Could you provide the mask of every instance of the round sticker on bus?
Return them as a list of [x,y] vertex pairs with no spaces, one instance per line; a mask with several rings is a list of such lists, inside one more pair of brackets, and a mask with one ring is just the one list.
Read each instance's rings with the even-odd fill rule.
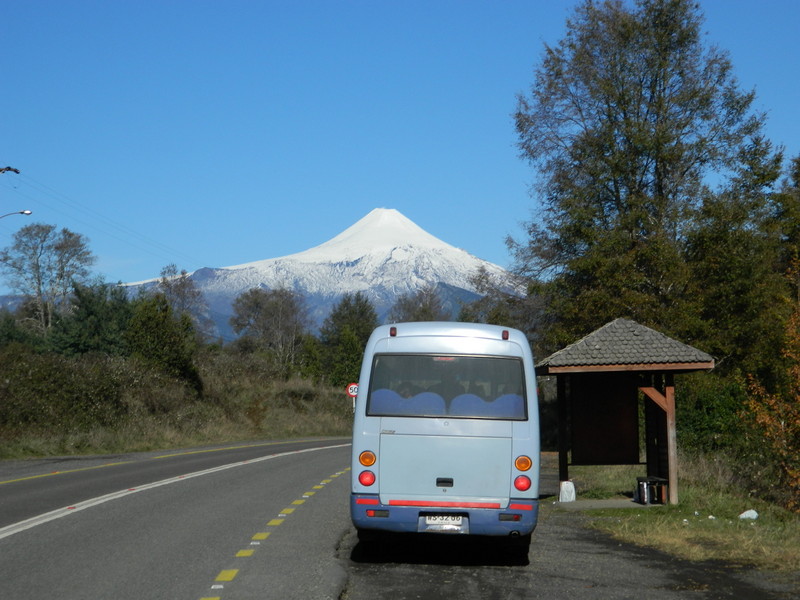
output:
[[347,394],[351,397],[355,398],[357,396],[358,392],[358,383],[350,383],[347,387]]

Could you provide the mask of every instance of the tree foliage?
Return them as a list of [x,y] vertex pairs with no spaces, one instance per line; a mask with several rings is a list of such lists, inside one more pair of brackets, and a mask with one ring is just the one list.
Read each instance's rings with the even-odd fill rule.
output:
[[133,355],[161,369],[164,373],[184,380],[199,393],[202,391],[202,382],[194,362],[196,347],[195,333],[191,320],[187,314],[180,315],[176,318],[169,303],[163,294],[158,294],[136,300],[126,334],[126,340]]
[[133,306],[126,293],[125,289],[119,286],[102,283],[87,285],[76,283],[73,289],[69,310],[58,319],[50,336],[50,346],[59,353],[69,355],[73,354],[98,353],[123,356],[129,354],[127,334],[133,312]]
[[73,283],[84,283],[89,276],[89,268],[96,260],[88,247],[88,238],[64,228],[57,232],[55,225],[36,223],[22,228],[14,234],[13,244],[0,253],[0,265],[11,288],[32,299],[37,321],[43,332],[52,326],[58,309],[64,305],[72,289]]
[[[756,376],[749,379],[748,396],[744,418],[752,419],[761,432],[770,452],[777,462],[783,486],[790,494],[786,506],[800,513],[800,302],[795,302],[792,313],[787,322],[785,340],[781,354],[787,363],[787,384],[775,392],[769,392]],[[792,263],[788,276],[794,283],[800,279],[800,259],[795,259]]]
[[[714,240],[703,231],[702,217],[714,228],[723,222],[713,218],[714,207],[732,210],[734,204],[761,206],[774,180],[781,157],[761,136],[765,116],[751,111],[754,93],[740,91],[726,53],[714,47],[704,48],[701,37],[702,16],[696,3],[689,0],[637,0],[631,7],[618,0],[581,3],[568,23],[566,36],[555,46],[547,46],[528,95],[519,97],[515,119],[521,153],[541,174],[535,192],[542,210],[527,225],[527,240],[510,242],[520,273],[532,278],[531,289],[548,301],[544,321],[553,350],[622,315],[694,342],[701,333],[717,325],[703,323],[705,302],[698,302],[694,266],[725,251],[732,238]],[[767,235],[763,209],[752,218],[746,213],[739,232],[757,231],[750,248],[761,250],[758,237]],[[730,183],[718,193],[708,189],[707,181],[712,175]],[[695,242],[706,236],[707,245],[693,246],[695,262],[691,265],[687,241],[691,233]],[[764,254],[751,255],[751,263],[763,261]],[[742,275],[754,265],[737,266]]]
[[450,315],[444,306],[435,284],[429,284],[417,291],[399,296],[390,310],[388,317],[388,322],[436,321],[450,321]]
[[358,381],[361,364],[365,347],[370,335],[378,324],[377,313],[369,300],[361,291],[354,294],[346,294],[333,308],[320,329],[320,339],[324,352],[324,369],[332,384],[341,385]]
[[[781,261],[785,271],[789,270],[792,260],[800,256],[800,155],[791,159],[786,179],[780,192],[775,198],[777,227],[780,232],[783,252]],[[800,285],[795,285],[795,290],[800,290]]]
[[308,330],[309,319],[303,297],[293,291],[285,289],[268,290],[254,288],[238,296],[233,303],[233,315],[230,322],[235,332],[243,335],[245,341],[268,353],[277,367],[287,375],[299,364],[304,336]]
[[779,211],[775,195],[768,190],[780,175],[780,166],[768,142],[760,142],[763,147],[753,169],[733,178],[721,191],[706,196],[702,205],[696,212],[694,221],[687,229],[683,255],[692,279],[685,295],[683,333],[702,341],[704,349],[718,358],[718,367],[725,371],[746,370],[774,382],[782,365],[776,359],[775,348],[781,346],[789,305],[786,300],[789,290],[783,271],[784,249],[780,229],[776,224],[776,215]]
[[458,321],[482,323],[510,326],[526,332],[533,345],[539,341],[540,333],[536,325],[540,323],[539,316],[542,310],[540,298],[534,294],[526,296],[524,292],[527,282],[523,279],[511,275],[510,279],[499,279],[491,275],[484,267],[480,267],[470,280],[479,298],[462,306],[458,317]]
[[177,316],[184,314],[188,315],[194,324],[197,331],[203,334],[210,334],[213,329],[213,323],[208,316],[208,308],[202,293],[197,287],[187,271],[183,269],[179,270],[173,262],[161,269],[159,282],[156,289],[165,296],[172,309],[173,313]]

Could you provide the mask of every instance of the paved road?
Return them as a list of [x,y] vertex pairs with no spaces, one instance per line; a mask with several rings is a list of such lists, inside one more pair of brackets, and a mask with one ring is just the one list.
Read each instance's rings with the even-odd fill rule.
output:
[[107,494],[233,463],[251,460],[280,453],[293,452],[323,445],[339,445],[350,441],[343,439],[323,441],[322,440],[267,441],[182,450],[129,454],[120,454],[86,457],[73,456],[31,460],[0,461],[0,527],[58,508]]
[[[10,529],[0,529],[0,599],[39,600],[46,598],[112,600],[230,598],[336,598],[345,585],[347,573],[335,555],[337,546],[350,527],[345,501],[348,491],[349,439],[323,442],[293,443],[180,455],[164,460],[154,456],[108,457],[86,463],[71,461],[68,473],[46,476],[47,470],[37,463],[11,465],[15,481],[0,484],[1,503],[26,516],[17,485],[30,490],[32,503],[52,508],[72,493],[78,494],[54,512],[63,516],[3,537]],[[107,492],[111,486],[122,494],[100,504],[87,496]],[[44,481],[54,485],[56,500],[50,500]],[[11,481],[4,465],[0,464],[0,482]],[[201,476],[185,477],[198,469],[217,469]],[[89,495],[73,479],[93,491]],[[224,463],[238,466],[219,469]],[[167,482],[162,485],[146,487],[155,482]],[[103,482],[110,477],[115,486]]]
[[[556,487],[555,472],[545,471],[542,487],[545,498],[540,522],[527,559],[504,552],[504,547],[461,537],[401,538],[369,549],[358,542],[348,516],[349,448],[344,439],[255,445],[187,452],[107,457],[60,462],[32,461],[0,464],[0,598],[20,600],[49,598],[114,599],[270,599],[395,600],[451,597],[480,600],[529,598],[686,599],[744,598],[769,600],[799,597],[797,584],[719,565],[676,560],[655,551],[620,545],[603,535],[583,527],[581,512],[558,510],[552,502]],[[44,511],[59,517],[16,530],[14,524]]]

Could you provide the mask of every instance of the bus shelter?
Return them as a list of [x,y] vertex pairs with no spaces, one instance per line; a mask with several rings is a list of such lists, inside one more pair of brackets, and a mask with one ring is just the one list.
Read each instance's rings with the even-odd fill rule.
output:
[[639,392],[644,396],[644,442],[648,481],[660,483],[666,501],[677,505],[678,497],[674,375],[714,369],[714,359],[708,354],[628,319],[619,318],[539,362],[536,366],[536,375],[557,377],[559,479],[569,481],[568,465],[641,464],[640,443]]

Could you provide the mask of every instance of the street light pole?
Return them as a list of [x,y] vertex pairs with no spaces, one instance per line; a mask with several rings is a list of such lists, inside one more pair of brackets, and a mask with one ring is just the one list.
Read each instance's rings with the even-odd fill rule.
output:
[[[33,211],[27,210],[23,210],[17,211],[2,215],[0,217],[1,218],[17,214],[24,215],[31,215]],[[8,172],[12,172],[18,174],[20,173],[20,170],[16,168],[9,166],[5,166],[7,167],[0,168],[0,174]]]
[[5,214],[6,215],[0,215],[0,218],[3,218],[9,216],[18,214],[23,215],[31,215],[32,211],[26,209],[26,210],[17,211]]

